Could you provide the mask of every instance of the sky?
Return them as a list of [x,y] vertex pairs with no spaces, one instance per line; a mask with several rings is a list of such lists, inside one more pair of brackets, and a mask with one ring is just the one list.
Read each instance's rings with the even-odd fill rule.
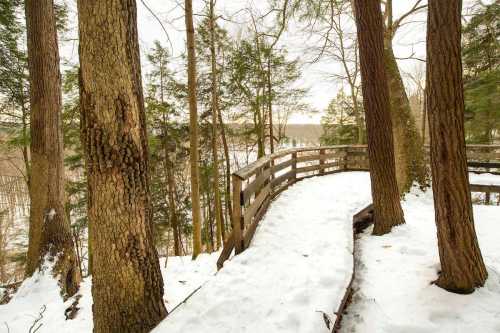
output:
[[[308,63],[316,54],[312,49],[315,39],[309,34],[304,32],[300,23],[292,19],[288,24],[288,29],[283,35],[278,46],[288,49],[290,59],[298,59],[302,64],[302,78],[294,85],[309,90],[303,102],[310,105],[312,109],[318,111],[307,114],[295,114],[290,118],[289,123],[319,123],[324,110],[330,101],[342,87],[342,82],[331,78],[330,74],[339,70],[338,65],[329,61],[326,57],[313,64]],[[144,56],[152,46],[154,41],[158,40],[164,45],[169,45],[176,60],[173,66],[182,71],[183,65],[180,55],[185,52],[185,34],[183,0],[138,0],[138,26],[143,70],[143,74],[147,73],[149,66]],[[396,58],[405,58],[412,56],[425,60],[426,13],[422,12],[413,16],[408,20],[409,24],[402,26],[396,35],[393,44]],[[263,13],[269,8],[267,0],[217,0],[215,10],[225,19],[219,19],[219,23],[235,38],[244,34],[244,27],[250,23],[247,8],[255,8]],[[78,62],[77,28],[76,0],[67,0],[70,10],[68,31],[61,46],[61,55],[64,61],[74,64]],[[394,19],[398,17],[409,10],[414,4],[416,0],[395,0],[393,4]],[[418,68],[423,69],[423,62],[411,59],[397,60],[402,72],[413,72]],[[193,0],[195,23],[202,20],[201,14],[205,5],[205,0]],[[162,28],[158,21],[145,6],[147,5],[162,22],[167,34]],[[349,28],[355,29],[353,22]],[[465,7],[471,1],[465,1]]]

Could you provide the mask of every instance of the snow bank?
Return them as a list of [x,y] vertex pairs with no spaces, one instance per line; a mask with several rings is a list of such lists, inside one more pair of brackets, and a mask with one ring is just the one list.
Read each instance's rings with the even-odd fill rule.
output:
[[[37,332],[42,333],[64,332],[89,333],[93,330],[92,312],[91,278],[84,279],[80,286],[79,293],[64,303],[60,295],[57,281],[48,274],[37,273],[32,277],[25,280],[11,301],[5,305],[0,305],[0,333],[27,333],[37,320],[34,328],[41,326]],[[182,257],[170,257],[165,268],[165,258],[160,259],[161,269],[165,284],[165,303],[169,311],[216,273],[216,263],[219,253],[200,255],[197,260],[192,261],[190,256]],[[79,310],[75,318],[67,321],[64,312],[74,302],[76,298],[79,298],[78,304]]]
[[169,315],[153,332],[159,333],[204,332],[224,333],[229,332],[315,332],[328,332],[323,321],[323,311],[334,319],[334,312],[341,301],[351,276],[353,262],[352,255],[352,215],[370,202],[369,177],[367,173],[343,173],[303,180],[281,194],[271,206],[258,228],[251,246],[243,253],[226,262],[224,268],[185,303]]
[[500,332],[500,253],[500,243],[498,239],[500,227],[498,219],[499,206],[474,205],[475,223],[480,246],[489,272],[489,278],[485,286],[470,295],[459,295],[447,292],[429,283],[437,278],[439,263],[432,192],[415,191],[402,203],[407,224],[394,228],[392,233],[379,237],[371,236],[369,229],[360,237],[357,256],[361,259],[356,271],[355,292],[351,306],[347,309],[349,314],[343,318],[343,332],[371,333],[414,332],[430,332],[457,333],[479,332],[483,333]]

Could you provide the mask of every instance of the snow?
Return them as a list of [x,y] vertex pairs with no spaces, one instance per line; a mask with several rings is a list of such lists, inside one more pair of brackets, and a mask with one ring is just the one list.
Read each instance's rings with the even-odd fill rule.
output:
[[[216,263],[219,253],[201,254],[195,262],[188,257],[172,257],[159,259],[165,284],[165,302],[170,314],[154,331],[155,333],[206,332],[222,333],[229,332],[328,332],[323,319],[323,312],[335,320],[334,314],[343,296],[353,268],[352,216],[371,201],[369,174],[362,172],[348,172],[303,180],[284,192],[273,202],[258,228],[251,245],[246,251],[226,262],[223,269],[216,273]],[[342,332],[374,333],[453,332],[500,332],[500,243],[498,239],[498,206],[474,205],[474,213],[479,242],[489,274],[486,285],[470,295],[455,295],[430,284],[437,276],[439,264],[433,206],[432,191],[422,192],[415,188],[402,203],[407,224],[394,228],[390,234],[379,237],[371,236],[369,229],[357,239],[355,294],[342,323]],[[43,309],[39,332],[92,332],[91,278],[84,279],[78,295],[63,302],[55,279],[46,274],[37,273],[26,280],[8,304],[0,306],[0,332],[28,332]],[[77,296],[79,309],[76,319],[66,321],[64,313]],[[500,185],[500,176],[488,175],[477,177],[471,174],[471,182],[483,181]]]
[[[42,323],[38,333],[50,332],[70,332],[85,333],[93,331],[92,314],[91,278],[87,278],[82,281],[79,292],[65,302],[61,298],[56,280],[48,274],[37,272],[32,277],[25,280],[11,301],[5,305],[0,305],[0,333],[27,333],[43,309],[42,318],[35,327]],[[199,287],[216,272],[216,261],[220,252],[215,252],[211,254],[201,254],[195,261],[191,261],[191,256],[179,257],[169,257],[165,269],[165,258],[160,259],[162,275],[165,282],[165,293],[164,300],[168,310],[172,309],[192,292]],[[77,297],[79,297],[78,307],[80,308],[74,320],[66,320],[64,313]],[[49,273],[48,267],[45,271]]]
[[[475,224],[481,249],[489,274],[486,285],[469,295],[459,295],[447,292],[431,283],[435,279],[440,266],[439,262],[433,204],[432,191],[422,192],[416,190],[403,201],[406,224],[395,228],[390,234],[380,237],[370,236],[371,230],[366,230],[359,240],[357,256],[360,260],[356,268],[355,292],[352,303],[348,309],[348,315],[344,317],[342,332],[372,333],[411,332],[433,332],[452,333],[479,332],[483,333],[500,332],[500,243],[498,239],[499,226],[498,221],[499,206],[474,205]],[[490,181],[498,184],[500,177],[496,175],[496,179],[489,177]],[[487,177],[470,177],[475,182],[481,178],[487,179]]]
[[487,173],[477,174],[473,173],[469,173],[469,181],[471,184],[484,185],[500,185],[500,176],[495,174]]
[[193,332],[304,332],[328,332],[323,319],[322,311],[335,319],[334,312],[340,303],[350,279],[353,265],[352,250],[352,215],[370,202],[368,173],[341,173],[328,176],[307,179],[296,184],[279,196],[259,225],[251,246],[244,252],[225,263],[224,268],[187,301],[168,316],[153,332]]

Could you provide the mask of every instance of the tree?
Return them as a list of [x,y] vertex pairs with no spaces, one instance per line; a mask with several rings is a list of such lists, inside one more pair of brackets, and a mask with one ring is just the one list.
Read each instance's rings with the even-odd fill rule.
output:
[[[342,89],[333,100],[329,104],[321,121],[323,132],[320,139],[322,145],[332,145],[355,144],[360,142],[359,137],[360,133],[364,133],[364,126],[359,131],[358,118],[357,112],[362,111],[362,104],[355,107],[352,103],[353,99],[346,95]],[[364,120],[362,116],[360,120]]]
[[198,121],[196,91],[196,63],[195,42],[193,18],[192,0],[185,0],[185,18],[187,42],[188,58],[187,72],[188,76],[188,96],[190,119],[190,160],[191,182],[192,215],[193,225],[193,260],[197,257],[201,251],[201,210],[200,206],[199,173],[198,130]]
[[57,39],[56,19],[52,0],[34,1],[25,1],[25,12],[27,27],[27,43],[30,86],[31,126],[31,157],[30,198],[30,216],[29,243],[26,272],[30,277],[38,268],[42,268],[45,260],[54,261],[52,270],[54,275],[58,276],[63,295],[71,297],[78,289],[80,278],[69,221],[65,213],[65,191],[64,186],[63,143],[61,127],[61,82],[59,70],[59,55]]
[[21,1],[3,1],[0,6],[0,113],[3,117],[3,121],[8,121],[14,125],[14,132],[6,147],[10,149],[21,151],[24,165],[24,170],[19,170],[29,188],[30,168],[29,143],[30,139],[29,126],[29,91],[27,55],[20,42],[18,41],[22,40],[25,29],[15,12],[23,5]]
[[216,247],[217,251],[221,247],[223,239],[223,220],[221,198],[219,186],[219,161],[217,145],[218,135],[218,112],[219,114],[218,80],[216,60],[216,40],[215,25],[214,0],[209,0],[209,13],[210,43],[211,73],[211,87],[212,101],[211,105],[212,113],[212,142],[213,174],[213,186],[215,205],[216,235]]
[[401,195],[409,191],[414,182],[415,182],[425,187],[427,180],[427,171],[424,156],[424,148],[421,137],[417,130],[416,123],[411,111],[410,102],[401,76],[393,49],[392,44],[396,32],[408,17],[426,7],[425,5],[421,5],[422,0],[417,0],[410,10],[397,19],[393,19],[392,0],[386,0],[384,14],[385,18],[384,33],[384,56],[389,88],[390,105],[394,140],[394,147],[396,171],[396,175],[399,191]]
[[432,180],[439,252],[441,267],[437,285],[449,291],[460,293],[468,293],[483,285],[487,278],[487,274],[475,232],[467,168],[464,131],[464,104],[461,57],[461,0],[442,1],[429,0],[427,39],[427,108],[429,116]]
[[375,224],[373,231],[373,235],[380,235],[390,232],[392,227],[404,223],[403,211],[400,204],[395,172],[391,117],[390,112],[387,78],[384,63],[383,24],[379,0],[355,0],[354,4],[359,46],[364,108],[367,132],[368,152],[370,163],[370,172]]
[[500,14],[500,5],[497,1],[488,5],[482,5],[479,1],[477,8],[469,22],[463,28],[463,43],[462,54],[464,66],[464,83],[466,118],[466,141],[472,143],[493,144],[500,129],[500,91],[498,87],[498,79],[500,75],[500,61],[499,50],[500,26],[497,21]]
[[92,245],[92,285],[94,332],[148,332],[168,314],[163,301],[163,284],[157,252],[153,242],[152,217],[149,185],[148,158],[144,104],[142,88],[137,26],[137,10],[135,1],[115,0],[87,1],[79,0],[78,5],[80,52],[80,89],[81,135],[85,152],[88,186],[88,216],[90,227],[90,241]]
[[[170,59],[167,49],[155,40],[154,46],[148,54],[147,58],[153,68],[147,76],[148,81],[147,88],[146,106],[150,145],[150,153],[152,165],[162,165],[164,168],[152,168],[152,194],[154,212],[153,219],[156,229],[162,233],[161,226],[169,224],[173,232],[174,244],[174,255],[180,256],[182,251],[181,232],[181,216],[180,205],[176,199],[178,186],[175,177],[177,163],[181,169],[186,165],[178,157],[181,144],[186,138],[187,126],[176,121],[185,105],[186,87],[176,81],[172,72],[168,67]],[[157,238],[161,240],[161,235]]]

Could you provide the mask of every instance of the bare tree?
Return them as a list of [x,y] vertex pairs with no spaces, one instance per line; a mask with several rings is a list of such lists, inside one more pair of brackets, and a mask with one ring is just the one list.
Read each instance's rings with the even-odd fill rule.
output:
[[192,0],[185,0],[185,19],[187,40],[188,60],[188,64],[187,69],[188,73],[188,97],[190,116],[190,159],[191,181],[192,221],[193,219],[193,260],[200,254],[202,245],[201,238],[201,213],[200,200],[199,177],[199,171],[198,132],[198,119],[196,93],[196,62],[195,43],[193,17]]

